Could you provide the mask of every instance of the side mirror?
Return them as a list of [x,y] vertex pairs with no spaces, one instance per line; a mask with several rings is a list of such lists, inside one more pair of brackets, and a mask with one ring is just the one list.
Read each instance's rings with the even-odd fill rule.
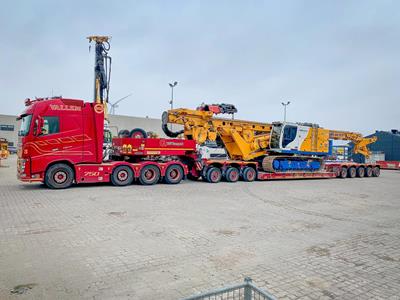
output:
[[34,135],[37,136],[41,135],[43,133],[42,131],[44,124],[44,119],[40,116],[39,115],[35,121],[35,126]]

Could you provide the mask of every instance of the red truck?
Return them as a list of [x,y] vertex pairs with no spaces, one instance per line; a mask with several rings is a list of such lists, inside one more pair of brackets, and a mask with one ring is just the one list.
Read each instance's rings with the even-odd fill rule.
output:
[[104,127],[104,106],[99,103],[86,103],[81,100],[65,99],[59,97],[48,99],[26,100],[26,109],[21,115],[21,129],[19,133],[17,173],[20,180],[30,182],[35,181],[44,182],[49,188],[67,188],[74,182],[78,183],[111,182],[115,185],[121,186],[131,184],[135,178],[143,184],[154,184],[163,178],[166,183],[173,184],[179,183],[188,173],[190,166],[195,163],[196,155],[196,146],[195,141],[176,139],[142,138],[116,138],[112,140],[114,152],[108,161],[104,161],[103,157]]

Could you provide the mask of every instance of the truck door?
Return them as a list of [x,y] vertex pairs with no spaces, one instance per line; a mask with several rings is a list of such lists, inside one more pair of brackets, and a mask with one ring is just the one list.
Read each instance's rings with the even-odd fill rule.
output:
[[83,142],[81,139],[82,116],[81,112],[76,112],[69,114],[64,114],[63,111],[47,110],[41,115],[36,115],[34,121],[33,133],[34,137],[33,142],[36,154],[31,156],[31,172],[36,173],[43,172],[50,163],[57,161],[69,161],[73,163],[79,163],[82,159],[82,150]]

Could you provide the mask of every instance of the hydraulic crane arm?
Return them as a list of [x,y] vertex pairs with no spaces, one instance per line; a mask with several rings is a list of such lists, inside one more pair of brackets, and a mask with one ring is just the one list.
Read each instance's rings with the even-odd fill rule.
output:
[[110,48],[109,40],[112,38],[105,36],[88,36],[89,43],[95,42],[95,55],[94,78],[94,101],[104,105],[105,117],[107,117],[107,105],[109,97],[110,78],[111,72],[111,57],[107,55]]
[[341,131],[334,130],[330,130],[329,133],[329,138],[333,140],[348,140],[353,142],[354,146],[353,152],[356,154],[361,154],[365,156],[367,158],[369,157],[371,153],[367,146],[370,144],[374,143],[377,139],[377,137],[375,136],[369,138],[363,137],[360,133]]

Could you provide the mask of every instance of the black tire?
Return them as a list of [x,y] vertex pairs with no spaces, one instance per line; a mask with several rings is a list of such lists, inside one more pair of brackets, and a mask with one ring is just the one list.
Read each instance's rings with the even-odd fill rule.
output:
[[160,171],[158,167],[154,165],[145,165],[147,166],[143,167],[140,173],[139,178],[139,182],[143,185],[152,185],[158,182],[160,178]]
[[168,184],[176,184],[180,183],[184,176],[184,172],[182,167],[181,166],[177,164],[172,164],[174,165],[170,165],[167,169],[164,178],[164,182]]
[[254,182],[252,181],[256,180],[257,174],[256,170],[250,167],[245,167],[242,172],[242,180],[246,182]]
[[147,132],[140,128],[135,128],[130,131],[129,136],[132,138],[138,138],[138,139],[142,138],[146,138],[148,137]]
[[343,179],[348,177],[347,176],[348,171],[346,167],[341,167],[341,169],[340,169],[338,177]]
[[356,177],[356,168],[354,167],[350,167],[348,170],[348,178],[352,178]]
[[221,182],[222,174],[222,173],[220,169],[216,167],[212,167],[208,169],[206,175],[206,180],[211,183],[218,183],[220,180]]
[[225,174],[225,178],[227,182],[229,182],[233,183],[238,181],[240,176],[240,173],[238,169],[234,167],[230,167],[226,170]]
[[46,186],[52,189],[64,189],[69,187],[73,184],[74,178],[74,170],[68,165],[63,163],[59,163],[53,165],[48,168],[45,174],[45,182]]
[[378,167],[374,167],[372,170],[372,176],[375,177],[379,177],[380,175],[380,168]]
[[111,175],[111,181],[114,186],[124,186],[132,184],[134,177],[133,171],[130,167],[123,165],[119,166],[117,166],[113,171]]
[[357,177],[362,178],[365,176],[365,168],[361,166],[357,168]]
[[121,138],[126,138],[130,136],[130,134],[129,130],[123,129],[122,131],[121,129],[118,133],[118,137]]
[[373,172],[372,167],[368,166],[366,169],[365,174],[366,177],[371,177],[373,176]]

